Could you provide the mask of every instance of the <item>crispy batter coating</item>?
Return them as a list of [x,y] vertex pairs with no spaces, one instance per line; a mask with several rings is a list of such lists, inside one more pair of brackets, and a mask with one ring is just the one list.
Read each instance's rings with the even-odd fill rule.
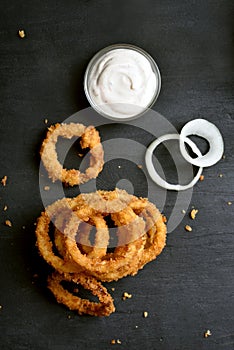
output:
[[[135,275],[144,265],[157,257],[161,252],[166,242],[166,227],[162,216],[156,207],[145,198],[138,198],[122,190],[117,189],[113,191],[98,191],[94,193],[83,194],[71,199],[65,198],[57,201],[48,207],[39,217],[36,230],[37,244],[40,253],[43,257],[58,273],[49,279],[49,286],[58,301],[63,303],[71,309],[75,309],[80,313],[88,313],[94,315],[107,315],[113,311],[113,306],[110,302],[110,296],[104,293],[104,299],[98,294],[100,303],[95,305],[89,301],[85,301],[65,290],[61,284],[63,280],[73,280],[95,293],[97,280],[105,282],[116,280],[128,275]],[[112,253],[107,251],[110,240],[110,232],[116,234],[117,240],[117,245]],[[49,230],[50,221],[55,224],[54,238],[50,239]],[[107,220],[110,216],[116,227],[112,229],[108,228]],[[91,243],[91,231],[95,226],[95,234]],[[53,251],[56,246],[58,254]],[[104,287],[98,284],[102,291]],[[94,291],[90,289],[92,283]]]
[[[66,124],[60,124],[58,123],[49,127],[46,137],[44,140],[40,151],[41,159],[49,175],[53,182],[59,180],[71,186],[82,184],[93,178],[96,178],[102,169],[104,162],[104,155],[103,148],[100,142],[100,137],[98,131],[92,126],[85,127],[83,124],[74,123]],[[81,138],[80,144],[83,149],[90,148],[90,164],[85,173],[81,173],[79,170],[73,169],[64,169],[58,160],[56,149],[56,146],[59,136],[69,139],[75,136]]]
[[[126,203],[131,201],[132,199],[137,200],[133,196],[122,190],[116,190],[109,192],[105,191],[104,193],[100,191],[83,195],[82,198],[88,203],[92,203],[92,209],[88,205],[85,207],[81,207],[77,206],[76,211],[76,215],[71,216],[64,230],[66,249],[72,261],[100,280],[105,281],[117,280],[129,274],[134,266],[134,272],[137,272],[138,261],[144,247],[145,237],[145,223],[142,218],[138,217],[131,208],[126,207]],[[99,200],[100,195],[105,203],[101,202],[101,207],[104,211],[102,216],[106,216],[110,214],[108,209],[112,200],[115,200],[119,207],[125,206],[124,212],[119,211],[119,218],[123,217],[125,210],[131,211],[131,215],[127,216],[125,220],[117,220],[116,213],[111,213],[111,217],[117,226],[118,245],[115,249],[114,253],[107,253],[106,256],[101,259],[95,256],[91,259],[86,255],[84,255],[77,244],[77,229],[82,222],[87,219],[87,212],[93,211],[93,215],[97,215],[100,213]],[[125,200],[121,204],[123,197]],[[94,202],[97,198],[97,203]],[[111,199],[109,202],[109,196]]]
[[[108,293],[106,288],[99,282],[94,278],[83,273],[77,274],[60,274],[56,272],[48,277],[48,287],[52,292],[56,298],[58,302],[63,304],[67,306],[70,310],[76,310],[80,314],[87,314],[95,316],[109,316],[115,309],[111,295]],[[90,301],[87,299],[83,299],[79,297],[74,295],[63,287],[61,284],[62,281],[67,281],[82,285],[86,289],[91,291],[93,295],[98,296],[100,303]]]

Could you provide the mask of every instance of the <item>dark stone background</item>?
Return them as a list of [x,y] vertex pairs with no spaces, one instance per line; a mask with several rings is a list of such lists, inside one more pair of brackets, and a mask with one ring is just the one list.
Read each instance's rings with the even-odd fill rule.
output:
[[[234,148],[233,91],[233,1],[135,1],[131,0],[123,1],[24,1],[2,0],[0,4],[0,126],[1,130],[0,145],[1,154],[0,177],[8,176],[7,187],[0,187],[0,207],[8,206],[7,212],[1,209],[0,254],[1,277],[0,300],[0,349],[108,349],[112,348],[184,350],[205,349],[229,350],[234,349],[234,261],[233,248],[234,238],[233,221],[234,191],[233,152]],[[38,256],[34,244],[34,223],[42,208],[38,183],[39,147],[46,130],[44,119],[48,119],[50,124],[62,121],[75,112],[89,106],[83,91],[83,76],[87,63],[98,50],[110,44],[120,42],[132,43],[145,49],[156,59],[162,73],[162,90],[154,109],[164,115],[178,130],[189,120],[200,117],[206,118],[218,126],[224,136],[226,157],[214,166],[204,170],[205,180],[195,186],[191,204],[200,210],[195,223],[186,215],[183,221],[175,231],[169,234],[167,247],[157,261],[150,263],[135,277],[126,278],[108,285],[116,288],[112,293],[115,299],[116,313],[107,318],[81,317],[57,304],[45,286],[47,267]],[[133,298],[123,302],[120,297],[125,290],[133,294]],[[21,27],[26,31],[26,38],[21,40],[16,33]],[[212,336],[205,340],[203,334],[206,329],[211,329]],[[110,340],[120,338],[122,345],[110,345]],[[193,226],[193,231],[189,233],[184,230],[185,223]],[[110,175],[104,184],[107,188],[113,186]],[[3,225],[6,218],[12,221],[12,229]],[[34,273],[39,273],[39,278],[32,284]],[[144,310],[149,312],[148,318],[141,317]],[[165,209],[170,210],[171,204],[169,200]],[[231,200],[233,205],[226,205]]]

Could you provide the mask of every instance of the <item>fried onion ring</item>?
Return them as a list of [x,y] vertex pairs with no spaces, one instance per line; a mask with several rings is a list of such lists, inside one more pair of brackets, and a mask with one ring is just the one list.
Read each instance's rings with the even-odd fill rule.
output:
[[[60,124],[58,123],[49,127],[46,137],[43,142],[40,152],[42,162],[47,170],[49,176],[53,182],[59,180],[71,186],[82,184],[93,178],[96,178],[103,167],[104,161],[104,155],[103,148],[100,142],[100,137],[98,131],[92,126],[86,127],[82,124],[75,123],[65,124]],[[85,173],[81,173],[79,170],[73,169],[68,170],[63,167],[58,160],[56,149],[56,145],[59,136],[69,139],[73,137],[82,137],[80,142],[82,149],[90,148],[90,164]]]
[[[58,302],[63,304],[67,306],[70,310],[76,310],[80,315],[85,314],[96,316],[109,316],[115,309],[112,298],[105,287],[93,277],[82,274],[60,274],[56,272],[48,277],[48,287],[52,292],[56,298]],[[61,284],[62,281],[67,281],[82,285],[86,289],[91,291],[93,295],[98,296],[100,303],[90,301],[87,299],[83,299],[79,297],[74,295],[65,289]]]
[[[79,226],[83,221],[88,219],[87,214],[83,207],[76,207],[76,215],[71,216],[64,230],[66,248],[69,255],[74,262],[82,268],[87,270],[91,274],[100,280],[105,281],[116,280],[129,274],[130,267],[134,265],[137,270],[137,263],[144,248],[145,238],[144,239],[145,229],[145,224],[142,218],[140,218],[135,214],[131,208],[125,208],[124,211],[120,212],[119,218],[126,213],[126,218],[115,222],[118,226],[117,233],[119,237],[119,241],[114,253],[106,254],[105,258],[95,258],[91,259],[82,253],[77,244],[76,236]],[[106,212],[103,213],[104,216],[109,214],[107,210],[108,208],[108,193],[111,198],[113,197],[113,193],[119,193],[123,196],[127,197],[129,202],[135,196],[129,195],[126,191],[116,190],[118,191],[104,192],[104,199],[107,203],[105,207]],[[90,193],[85,195],[85,198],[89,197],[92,206],[98,209],[95,203],[96,193]],[[87,205],[86,210],[91,211],[95,209],[88,207]],[[99,195],[103,195],[102,191],[98,191]],[[123,244],[124,240],[124,234],[126,244]],[[113,216],[113,220],[115,221],[115,216]],[[94,194],[93,201],[91,199]],[[128,214],[131,210],[132,214]],[[97,210],[96,216],[99,212]]]
[[[123,190],[116,189],[115,191],[99,191],[95,193],[81,194],[74,198],[64,198],[53,203],[39,217],[36,230],[37,244],[40,254],[57,272],[48,281],[50,289],[58,301],[73,309],[77,310],[80,314],[85,313],[93,315],[109,315],[113,310],[113,302],[106,290],[97,280],[105,282],[116,280],[128,275],[135,275],[144,265],[157,257],[161,252],[166,242],[166,228],[161,215],[157,208],[145,198],[139,198],[129,194]],[[74,296],[61,285],[62,280],[71,281],[80,284],[99,297],[99,304]],[[112,252],[108,252],[110,236],[114,231],[117,239],[117,245]],[[50,238],[50,222],[54,222],[54,238]],[[107,224],[109,216],[116,227],[110,229]],[[91,241],[91,233],[94,225],[96,229],[92,245]],[[112,202],[115,208],[111,207]],[[54,248],[57,248],[57,255]]]

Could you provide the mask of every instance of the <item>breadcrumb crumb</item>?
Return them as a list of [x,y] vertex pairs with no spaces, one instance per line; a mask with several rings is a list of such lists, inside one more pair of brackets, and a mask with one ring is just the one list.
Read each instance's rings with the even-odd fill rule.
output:
[[33,276],[33,279],[31,283],[34,284],[35,284],[35,283],[38,278],[39,277],[37,273],[36,272]]
[[140,169],[144,168],[143,167],[143,166],[139,164],[136,166]]
[[192,227],[188,225],[186,225],[185,228],[185,230],[191,232],[192,231]]
[[3,209],[5,212],[8,208],[7,205],[5,205]]
[[190,213],[191,220],[192,218],[194,220],[195,219],[198,212],[198,210],[196,209],[192,209]]
[[7,176],[5,175],[1,180],[1,184],[5,187],[7,182]]
[[5,225],[9,227],[12,227],[12,225],[11,221],[7,219],[6,221],[5,219]]
[[232,202],[230,201],[227,202],[228,205],[232,205]]
[[78,156],[82,158],[84,155],[85,154],[79,153],[78,152]]
[[219,174],[219,177],[222,178],[223,176],[223,174]]
[[146,318],[148,317],[148,312],[146,311],[143,312],[143,317]]
[[114,340],[116,339],[112,339],[110,343],[113,345],[117,343],[117,344],[121,344],[122,343],[120,339]]
[[119,170],[121,167],[119,164],[118,166]]
[[44,123],[47,124],[48,123],[48,119],[44,119]]
[[167,223],[167,218],[164,214],[162,217],[164,223]]
[[184,209],[181,211],[183,215],[184,213],[185,215],[186,211]]
[[45,191],[49,191],[50,189],[50,187],[49,186],[45,186],[44,189]]
[[124,292],[123,295],[122,300],[124,300],[132,298],[132,294],[130,294],[126,292]]
[[3,308],[1,304],[0,307],[1,310]]
[[209,330],[208,330],[204,333],[204,337],[207,338],[212,335],[211,331]]
[[22,29],[18,31],[18,34],[20,38],[24,38],[25,36],[25,31]]
[[110,289],[113,291],[115,291],[115,288],[113,287]]
[[205,177],[203,176],[205,175],[200,175],[199,180],[202,181],[203,181]]

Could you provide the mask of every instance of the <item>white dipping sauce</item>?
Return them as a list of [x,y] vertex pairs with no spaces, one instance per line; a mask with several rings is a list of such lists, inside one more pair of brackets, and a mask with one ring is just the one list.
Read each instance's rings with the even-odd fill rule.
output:
[[143,54],[131,49],[124,49],[114,49],[101,56],[94,64],[90,72],[88,79],[89,93],[93,103],[99,107],[102,111],[110,116],[124,118],[136,115],[140,113],[150,105],[155,96],[156,91],[159,87],[159,83],[158,78],[153,70],[149,61]]

